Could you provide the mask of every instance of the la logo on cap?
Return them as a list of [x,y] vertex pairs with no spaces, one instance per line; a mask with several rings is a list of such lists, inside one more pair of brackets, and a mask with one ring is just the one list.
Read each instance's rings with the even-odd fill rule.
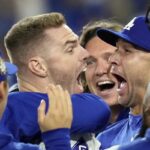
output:
[[136,17],[132,19],[124,28],[124,29],[129,30],[134,26],[134,22],[136,18]]

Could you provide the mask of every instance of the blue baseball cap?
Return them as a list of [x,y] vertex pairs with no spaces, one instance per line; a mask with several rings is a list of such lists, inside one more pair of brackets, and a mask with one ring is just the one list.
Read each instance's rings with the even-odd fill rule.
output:
[[147,19],[143,16],[139,16],[134,18],[125,26],[121,32],[116,32],[111,30],[103,29],[98,30],[97,33],[98,37],[102,39],[104,41],[114,46],[116,46],[116,43],[118,40],[120,38],[143,49],[144,49],[144,51],[150,52],[150,29],[148,25],[145,20]]
[[11,75],[15,74],[18,70],[17,66],[13,64],[8,62],[4,62],[1,56],[0,57],[0,81],[4,81],[6,79],[7,75]]

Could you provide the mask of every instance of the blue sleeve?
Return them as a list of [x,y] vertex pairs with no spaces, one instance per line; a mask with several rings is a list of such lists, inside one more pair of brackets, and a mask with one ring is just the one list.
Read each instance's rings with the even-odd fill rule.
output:
[[0,125],[0,150],[40,150],[38,145],[27,144],[19,142],[16,142],[14,138],[11,133],[4,132],[8,130],[1,124]]
[[40,150],[38,145],[27,144],[16,142],[10,141],[12,142],[10,142],[6,144],[1,147],[0,148],[2,150]]
[[[2,119],[2,123],[8,128],[13,135],[15,139],[25,142],[29,142],[36,143],[41,140],[41,135],[39,127],[37,120],[37,109],[40,103],[41,99],[45,99],[48,107],[48,99],[47,94],[40,94],[33,92],[34,93],[26,92],[17,92],[15,93],[9,94],[7,106],[4,114]],[[72,96],[73,116],[73,120],[70,132],[72,133],[70,134],[77,134],[96,132],[104,128],[109,120],[110,114],[110,109],[108,105],[99,97],[95,95],[87,93],[82,93],[84,94],[73,94]]]
[[[58,129],[51,131],[46,132],[42,134],[43,141],[45,145],[46,150],[71,150],[70,139],[70,130],[66,128],[61,128],[63,129]],[[0,134],[0,150],[40,150],[40,147],[38,145],[34,144],[29,144],[18,142],[14,142],[14,141],[13,137],[9,134]]]
[[70,139],[70,130],[66,128],[62,128],[64,129],[57,129],[52,131],[46,132],[42,134],[42,138],[45,144],[46,148],[46,150],[71,150]]
[[93,94],[85,93],[81,93],[83,94],[76,94],[72,95],[73,113],[73,120],[71,129],[71,133],[80,133],[95,132],[100,130],[104,128],[107,124],[109,120],[110,116],[110,109],[108,105],[99,97]]

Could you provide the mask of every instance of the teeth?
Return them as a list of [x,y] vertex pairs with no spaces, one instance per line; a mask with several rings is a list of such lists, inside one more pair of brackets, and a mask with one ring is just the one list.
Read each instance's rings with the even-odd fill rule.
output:
[[105,81],[101,82],[98,82],[97,85],[100,86],[104,84],[112,84],[114,82],[110,81]]
[[84,68],[83,71],[84,72],[88,69],[86,68]]
[[117,89],[117,92],[121,91],[119,90],[121,89]]
[[124,85],[124,82],[121,82],[120,87],[121,89]]
[[125,84],[124,82],[121,82],[117,90],[118,93],[121,89],[122,88],[126,85]]

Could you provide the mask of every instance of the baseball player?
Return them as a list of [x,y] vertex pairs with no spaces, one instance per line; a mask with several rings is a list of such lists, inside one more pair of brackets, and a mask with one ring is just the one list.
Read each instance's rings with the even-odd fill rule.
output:
[[[59,86],[57,86],[49,85],[47,90],[48,94],[48,97],[51,98],[51,103],[50,107],[46,113],[45,115],[45,104],[42,100],[38,110],[38,121],[40,125],[40,128],[42,132],[42,138],[45,144],[46,150],[54,149],[57,150],[69,150],[71,149],[70,142],[69,128],[71,127],[72,117],[72,108],[71,104],[70,97],[67,91],[65,91]],[[7,102],[7,94],[8,90],[7,77],[9,75],[15,74],[17,70],[16,66],[10,63],[6,62],[5,63],[0,55],[0,108],[0,118],[1,118]],[[39,150],[43,148],[41,146],[16,142],[15,141],[12,134],[7,130],[3,124],[0,124],[0,149],[3,150]],[[61,115],[62,116],[64,117],[60,119]],[[57,108],[57,113],[56,110],[56,106]]]
[[[46,103],[46,111],[48,108],[48,98],[45,89],[45,85],[49,84],[49,83],[61,85],[63,89],[67,89],[72,96],[71,96],[73,108],[73,120],[70,133],[75,135],[72,139],[72,149],[80,148],[81,147],[94,149],[100,146],[99,142],[90,134],[106,127],[110,114],[110,110],[107,104],[99,97],[95,95],[83,93],[84,94],[74,94],[75,93],[82,93],[83,89],[80,80],[80,73],[86,69],[86,63],[89,56],[88,52],[81,47],[78,40],[78,36],[68,27],[62,14],[58,13],[49,13],[25,18],[16,23],[8,32],[5,38],[5,45],[10,58],[18,67],[18,78],[19,92],[14,92],[8,95],[8,104],[2,121],[18,141],[27,142],[38,144],[42,142],[41,133],[37,121],[37,107],[39,106],[41,99],[44,99]],[[77,139],[75,134],[78,134]],[[85,136],[84,134],[89,134]]]
[[114,145],[118,145],[127,143],[131,142],[134,138],[139,132],[142,124],[142,115],[143,101],[147,85],[150,79],[149,75],[150,57],[150,43],[149,45],[150,32],[146,17],[144,16],[139,16],[132,19],[124,28],[121,32],[116,32],[109,30],[98,30],[98,36],[105,41],[113,45],[117,46],[115,54],[110,57],[109,61],[112,65],[110,71],[116,78],[119,83],[117,91],[119,96],[118,99],[119,103],[124,106],[130,107],[129,118],[118,122],[110,126],[103,132],[98,135],[98,140],[102,143],[101,148],[104,149],[110,147]]

